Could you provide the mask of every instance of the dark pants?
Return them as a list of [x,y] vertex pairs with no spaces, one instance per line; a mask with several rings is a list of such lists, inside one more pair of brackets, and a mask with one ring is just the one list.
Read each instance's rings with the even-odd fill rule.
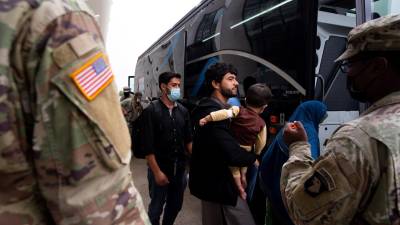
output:
[[236,206],[225,205],[221,204],[202,200],[201,202],[202,210],[202,224],[205,225],[255,225],[255,223],[246,201],[238,197],[237,204]]
[[164,208],[163,220],[162,225],[173,225],[176,218],[178,214],[182,207],[184,191],[186,187],[187,183],[187,174],[185,168],[181,169],[177,169],[176,173],[174,177],[169,177],[169,184],[165,186],[158,186],[155,181],[154,175],[150,169],[148,169],[149,192],[151,200],[149,205],[148,214],[152,225],[160,225],[160,217]]

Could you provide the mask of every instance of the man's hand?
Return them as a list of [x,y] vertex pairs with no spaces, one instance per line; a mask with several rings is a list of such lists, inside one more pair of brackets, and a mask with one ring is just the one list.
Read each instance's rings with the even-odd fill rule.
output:
[[301,122],[297,121],[292,122],[294,123],[287,123],[284,129],[283,139],[287,146],[290,146],[292,143],[300,141],[308,141],[307,135],[303,126]]
[[170,183],[169,182],[169,181],[167,176],[161,171],[156,174],[154,174],[156,183],[159,186],[164,186]]

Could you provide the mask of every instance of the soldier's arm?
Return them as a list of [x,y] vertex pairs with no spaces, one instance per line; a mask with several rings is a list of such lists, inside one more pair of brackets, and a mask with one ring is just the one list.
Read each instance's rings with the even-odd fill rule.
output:
[[136,222],[140,224],[148,224],[148,219],[139,194],[133,184],[129,166],[131,154],[129,133],[122,114],[111,67],[108,61],[99,29],[93,17],[80,10],[66,11],[62,1],[46,1],[34,14],[23,45],[20,57],[25,66],[26,75],[31,83],[35,98],[35,121],[33,134],[33,152],[36,177],[39,184],[41,197],[46,201],[44,205],[56,224],[131,224]]
[[370,153],[372,149],[376,147],[377,143],[368,139],[366,135],[360,130],[349,127],[342,127],[327,144],[326,149],[326,154],[320,157],[317,161],[313,161],[310,155],[310,145],[306,142],[295,142],[290,147],[290,155],[289,159],[283,166],[281,178],[281,191],[284,203],[295,224],[349,224],[361,207],[367,196],[363,193],[369,193],[371,190],[371,182],[376,181],[376,170],[373,169],[373,159],[365,155]]

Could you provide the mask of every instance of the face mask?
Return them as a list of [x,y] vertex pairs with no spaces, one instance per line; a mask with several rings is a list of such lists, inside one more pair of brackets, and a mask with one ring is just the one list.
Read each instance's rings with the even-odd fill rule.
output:
[[167,96],[170,101],[174,102],[179,99],[180,99],[180,88],[173,88],[168,92],[170,92]]
[[353,84],[352,80],[347,77],[347,80],[346,87],[352,98],[363,103],[367,102],[367,100],[366,93],[365,93],[362,91],[356,90],[353,88]]

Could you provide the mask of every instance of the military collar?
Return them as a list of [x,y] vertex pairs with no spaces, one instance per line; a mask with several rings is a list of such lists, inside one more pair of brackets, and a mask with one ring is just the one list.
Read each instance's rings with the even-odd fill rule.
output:
[[373,104],[365,111],[361,114],[364,115],[365,115],[375,110],[384,106],[400,103],[400,91],[396,91],[398,92],[393,92],[390,94],[384,97]]

